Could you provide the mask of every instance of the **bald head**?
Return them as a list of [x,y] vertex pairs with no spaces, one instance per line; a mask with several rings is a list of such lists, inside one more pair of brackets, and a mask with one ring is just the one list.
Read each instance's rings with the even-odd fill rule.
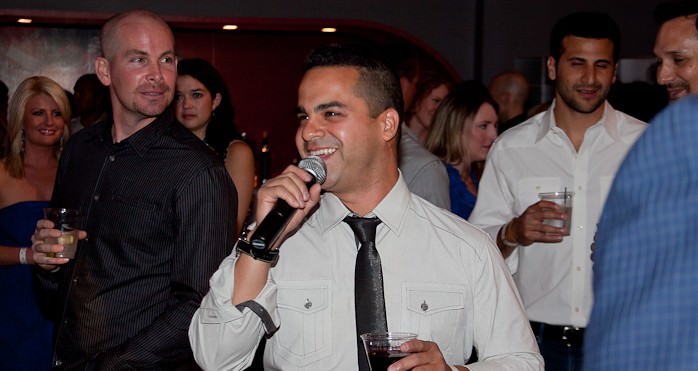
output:
[[524,111],[524,106],[528,98],[529,92],[529,85],[527,80],[524,75],[516,71],[510,71],[501,73],[494,77],[491,82],[489,87],[490,93],[499,106],[500,120],[504,121],[516,116]]
[[161,17],[154,13],[146,10],[133,10],[117,14],[108,20],[102,27],[100,35],[100,42],[103,56],[107,59],[112,59],[118,51],[119,45],[119,34],[121,29],[129,24],[144,22],[153,22],[162,25],[170,35],[174,45],[174,36],[166,22]]

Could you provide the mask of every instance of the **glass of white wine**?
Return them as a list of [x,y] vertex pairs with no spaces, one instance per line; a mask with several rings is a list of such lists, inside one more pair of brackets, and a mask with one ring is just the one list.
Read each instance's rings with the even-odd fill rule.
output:
[[73,209],[61,208],[44,208],[44,218],[54,222],[54,228],[60,230],[62,234],[60,237],[49,237],[44,241],[48,244],[60,244],[64,246],[64,251],[52,253],[47,253],[47,256],[52,257],[74,259],[76,254],[78,238],[78,231],[79,211]]

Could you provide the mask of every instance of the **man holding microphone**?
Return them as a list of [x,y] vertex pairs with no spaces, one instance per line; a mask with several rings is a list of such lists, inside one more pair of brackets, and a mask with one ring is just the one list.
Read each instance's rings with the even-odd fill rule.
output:
[[[401,351],[410,354],[390,366],[392,371],[422,367],[439,370],[482,370],[495,369],[542,370],[542,360],[511,278],[497,250],[488,236],[459,218],[410,193],[399,172],[397,150],[402,102],[398,80],[383,64],[362,51],[330,45],[316,50],[306,59],[305,73],[299,88],[297,146],[301,156],[319,156],[327,166],[327,177],[323,184],[306,187],[312,176],[293,165],[259,189],[256,219],[264,225],[269,212],[283,202],[297,209],[275,245],[267,246],[260,242],[259,229],[250,231],[251,244],[245,236],[238,242],[236,252],[225,260],[210,281],[211,289],[193,318],[188,334],[198,364],[206,369],[243,369],[251,364],[259,339],[266,334],[264,369],[335,369],[339,370],[368,369],[358,337],[365,331],[396,331],[417,333],[418,338],[402,345]],[[481,362],[464,366],[474,346]],[[362,227],[372,223],[374,237]],[[368,250],[370,265],[367,269],[363,260]],[[368,295],[364,285],[372,286]]]

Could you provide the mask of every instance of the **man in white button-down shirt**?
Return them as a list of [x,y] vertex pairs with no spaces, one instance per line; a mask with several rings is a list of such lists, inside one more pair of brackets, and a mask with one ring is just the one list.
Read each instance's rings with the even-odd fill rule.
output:
[[[390,370],[424,369],[433,370],[542,370],[542,360],[511,277],[494,243],[486,234],[456,216],[410,193],[398,169],[397,143],[402,103],[398,79],[381,63],[359,51],[331,45],[314,51],[306,61],[306,71],[299,88],[297,146],[301,156],[315,155],[323,158],[328,170],[321,197],[318,184],[306,189],[309,174],[291,165],[280,176],[266,182],[258,192],[257,221],[262,220],[280,197],[298,210],[283,235],[277,262],[272,264],[237,245],[238,253],[227,258],[211,279],[211,288],[191,322],[189,335],[196,360],[204,369],[219,370],[243,369],[251,363],[259,340],[265,333],[268,338],[264,354],[264,368],[268,370],[356,370],[358,365],[354,294],[354,269],[358,250],[353,231],[342,219],[351,214],[380,218],[375,241],[381,260],[388,331],[415,332],[419,338],[402,345],[402,351],[410,354],[390,366]],[[477,349],[479,361],[465,366],[473,348]]]
[[[546,370],[580,370],[583,333],[588,320],[592,303],[592,265],[590,248],[599,216],[614,175],[625,154],[647,125],[614,109],[606,101],[607,94],[614,80],[619,51],[619,31],[614,21],[603,13],[575,13],[561,19],[552,30],[550,43],[551,55],[547,61],[548,77],[555,82],[555,100],[548,110],[505,132],[495,143],[491,149],[480,185],[476,206],[469,219],[474,224],[484,228],[497,242],[514,276],[546,364]],[[569,230],[544,223],[546,219],[568,219],[559,206],[549,201],[539,201],[539,193],[566,191],[573,192],[573,206]]]

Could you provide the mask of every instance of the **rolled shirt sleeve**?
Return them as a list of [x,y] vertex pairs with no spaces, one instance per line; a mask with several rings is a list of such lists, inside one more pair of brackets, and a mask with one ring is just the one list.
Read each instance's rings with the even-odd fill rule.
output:
[[[257,347],[262,336],[266,333],[274,333],[280,324],[276,303],[276,286],[270,279],[264,287],[258,296],[251,305],[240,305],[236,306],[232,304],[232,295],[234,288],[234,271],[237,258],[234,252],[221,263],[219,268],[210,280],[210,290],[204,298],[200,307],[194,314],[189,329],[189,338],[196,362],[205,370],[243,370],[251,364]],[[251,307],[261,308],[262,313],[253,311]]]

